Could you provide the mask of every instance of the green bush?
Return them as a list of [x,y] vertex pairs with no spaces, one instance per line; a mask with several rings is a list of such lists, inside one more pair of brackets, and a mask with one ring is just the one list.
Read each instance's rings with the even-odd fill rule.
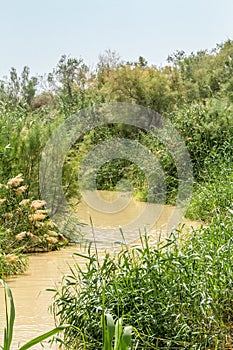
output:
[[194,174],[197,181],[199,181],[200,177],[203,173],[203,168],[205,164],[205,160],[210,157],[212,153],[224,156],[232,154],[233,134],[233,127],[232,106],[227,103],[223,100],[216,100],[209,100],[205,103],[194,103],[179,109],[168,116],[179,133],[185,142],[193,164]]
[[193,220],[202,220],[208,222],[214,217],[220,213],[227,215],[233,208],[233,160],[231,154],[222,156],[213,151],[211,155],[205,159],[200,181],[195,183],[191,201],[186,211],[186,216]]

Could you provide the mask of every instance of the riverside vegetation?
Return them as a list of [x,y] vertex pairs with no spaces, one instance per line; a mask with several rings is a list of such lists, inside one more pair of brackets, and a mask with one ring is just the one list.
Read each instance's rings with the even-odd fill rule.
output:
[[19,174],[8,181],[6,185],[1,184],[0,189],[0,221],[1,233],[0,252],[1,252],[0,261],[1,275],[13,274],[25,271],[27,264],[27,259],[23,257],[23,253],[42,252],[57,249],[69,241],[59,233],[55,224],[52,220],[48,219],[48,214],[46,209],[44,208],[45,202],[41,200],[35,199],[34,200],[27,198],[27,186],[23,185],[24,179],[22,174]]
[[[122,317],[124,324],[133,326],[131,345],[126,347],[133,349],[229,349],[233,348],[232,329],[233,320],[232,279],[233,254],[232,230],[233,200],[233,151],[233,42],[229,40],[213,48],[212,52],[204,51],[187,55],[183,52],[177,52],[168,58],[168,64],[161,68],[149,65],[142,56],[135,62],[123,62],[115,52],[108,51],[101,56],[95,70],[90,70],[81,59],[62,56],[53,72],[45,78],[31,77],[27,66],[19,76],[15,69],[11,69],[9,78],[1,81],[0,88],[0,184],[0,230],[1,234],[0,251],[0,273],[4,275],[23,271],[27,265],[23,254],[34,251],[56,249],[67,242],[54,225],[39,197],[38,170],[42,150],[54,129],[71,115],[85,108],[98,108],[99,103],[128,102],[148,107],[169,119],[182,137],[190,154],[194,173],[194,185],[192,198],[186,212],[188,218],[205,221],[205,226],[192,232],[182,241],[178,231],[173,231],[167,241],[155,242],[149,245],[146,232],[141,233],[141,247],[122,248],[117,256],[107,255],[100,261],[90,248],[86,256],[87,263],[85,272],[77,264],[63,280],[62,287],[54,292],[53,310],[57,324],[71,324],[64,332],[64,342],[69,349],[101,349],[103,345],[103,334],[100,319],[104,312],[113,315],[108,327]],[[162,143],[157,140],[152,133],[123,125],[98,126],[81,137],[68,152],[63,168],[63,185],[67,198],[80,196],[76,180],[80,165],[86,154],[101,141],[125,137],[137,140],[153,153],[158,159],[166,177],[167,203],[175,203],[178,185],[177,173],[173,159]],[[116,159],[103,165],[99,170],[97,178],[97,189],[114,190],[120,180],[130,180],[136,199],[147,200],[147,184],[146,177],[142,170],[134,164],[124,159]],[[108,350],[115,340],[108,335],[109,344],[104,349]],[[38,85],[44,86],[44,91],[38,92]],[[34,203],[41,203],[35,208]]]

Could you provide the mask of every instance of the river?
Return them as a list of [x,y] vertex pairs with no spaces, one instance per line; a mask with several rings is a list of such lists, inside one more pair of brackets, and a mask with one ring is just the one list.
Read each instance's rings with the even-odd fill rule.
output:
[[[75,243],[59,251],[47,253],[30,255],[29,260],[29,268],[25,274],[18,276],[8,278],[7,282],[12,290],[16,309],[16,318],[14,330],[13,350],[17,349],[19,344],[23,344],[27,341],[53,328],[54,324],[53,316],[48,311],[49,306],[51,305],[53,293],[46,291],[46,289],[60,283],[62,275],[69,272],[69,265],[74,264],[75,260],[72,255],[76,252],[85,252],[85,243],[79,244]],[[173,207],[168,205],[162,206],[133,201],[128,201],[125,195],[121,198],[124,205],[122,210],[118,210],[119,196],[111,192],[101,191],[99,194],[101,198],[105,200],[107,210],[99,210],[99,207],[91,206],[84,201],[78,204],[76,208],[78,215],[82,222],[89,224],[91,216],[95,234],[93,239],[93,229],[89,226],[84,226],[82,230],[85,236],[88,241],[95,239],[99,253],[103,252],[106,249],[112,249],[124,240],[132,244],[138,241],[139,237],[138,227],[143,230],[145,226],[149,225],[150,234],[155,238],[160,234],[165,235],[174,225],[179,213]],[[0,345],[2,344],[4,323],[3,289],[1,287],[0,292],[0,318]],[[185,230],[199,226],[201,222],[193,222],[186,219],[180,218],[179,223],[183,225]],[[46,343],[43,348],[39,345],[31,348],[35,350],[46,349],[50,349],[49,345]],[[119,225],[123,227],[124,237],[123,239],[119,229]],[[84,266],[84,259],[79,258],[78,262]],[[57,349],[54,344],[52,349]]]

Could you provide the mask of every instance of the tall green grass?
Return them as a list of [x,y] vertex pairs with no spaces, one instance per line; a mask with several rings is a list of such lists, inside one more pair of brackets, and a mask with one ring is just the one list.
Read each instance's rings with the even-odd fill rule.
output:
[[[58,324],[67,323],[74,325],[78,324],[84,335],[87,343],[87,349],[101,349],[101,329],[99,321],[103,297],[105,310],[117,318],[123,316],[124,322],[133,326],[138,330],[132,345],[138,344],[138,349],[224,349],[233,345],[231,334],[233,295],[233,253],[232,216],[229,212],[229,216],[216,217],[208,228],[201,228],[191,233],[181,245],[179,238],[175,232],[165,241],[156,242],[150,246],[147,234],[142,239],[142,245],[131,249],[124,248],[115,256],[106,252],[102,260],[89,248],[86,257],[87,261],[85,270],[77,263],[68,276],[64,276],[61,288],[55,291],[53,310]],[[82,349],[82,339],[73,327],[65,330],[65,342],[75,349]]]

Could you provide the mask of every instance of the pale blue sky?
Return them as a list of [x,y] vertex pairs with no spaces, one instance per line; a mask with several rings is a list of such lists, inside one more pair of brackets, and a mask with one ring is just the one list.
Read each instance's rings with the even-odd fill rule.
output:
[[117,0],[35,0],[0,0],[0,77],[7,74],[12,66],[20,71],[24,65],[28,65],[33,74],[37,73],[42,74],[51,71],[56,65],[61,55],[66,54],[72,57],[82,57],[88,64],[97,63],[98,55],[106,49],[116,50],[124,60],[136,60],[140,55],[144,57],[151,63],[159,65],[165,63],[167,56],[177,50],[183,50],[187,52],[213,48],[215,44],[233,38],[233,0],[175,0]]

